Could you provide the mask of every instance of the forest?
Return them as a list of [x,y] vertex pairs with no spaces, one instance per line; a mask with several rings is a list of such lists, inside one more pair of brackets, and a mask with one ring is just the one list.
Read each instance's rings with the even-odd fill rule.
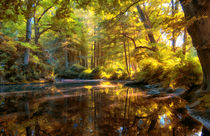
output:
[[[208,125],[204,125],[207,134],[210,129],[209,109],[210,103],[210,18],[210,1],[206,0],[1,0],[0,5],[0,86],[4,86],[40,83],[52,83],[73,81],[76,82],[96,81],[125,82],[129,86],[152,86],[156,85],[167,90],[175,90],[179,88],[186,90],[182,96],[187,101],[191,103],[196,109],[208,115],[205,119]],[[31,135],[28,128],[26,128],[27,136]],[[0,99],[0,111],[1,109],[1,99],[3,95]],[[158,97],[162,96],[158,91]],[[0,93],[4,90],[0,88]],[[149,131],[152,127],[151,123],[149,129]]]

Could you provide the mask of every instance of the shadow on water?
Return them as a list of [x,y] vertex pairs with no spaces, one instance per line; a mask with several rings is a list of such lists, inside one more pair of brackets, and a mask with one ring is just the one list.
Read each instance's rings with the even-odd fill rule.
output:
[[200,136],[203,125],[192,119],[187,113],[186,108],[185,110],[186,103],[183,99],[176,97],[157,98],[148,97],[144,91],[134,88],[129,88],[125,87],[120,83],[113,83],[102,81],[103,82],[76,84],[52,84],[41,88],[29,89],[28,86],[21,90],[15,92],[12,87],[6,91],[0,93],[0,136],[20,136],[24,135],[31,136],[73,136],[77,135],[92,136],[102,135],[109,136],[124,136],[126,135],[133,136],[137,135],[142,136],[188,136],[195,135]]

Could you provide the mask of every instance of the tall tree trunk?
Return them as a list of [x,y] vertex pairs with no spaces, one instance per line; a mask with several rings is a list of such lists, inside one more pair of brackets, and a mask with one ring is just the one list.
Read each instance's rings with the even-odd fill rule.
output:
[[86,54],[84,50],[81,50],[81,54],[80,59],[81,57],[81,62],[82,66],[86,67]]
[[98,40],[97,47],[97,65],[100,66],[100,47],[99,42]]
[[97,58],[96,53],[97,55],[96,50],[96,41],[94,41],[94,68],[97,66],[96,61],[97,63]]
[[198,57],[199,57],[203,72],[204,75],[203,78],[202,90],[206,91],[210,91],[210,26],[210,1],[208,0],[193,0],[189,1],[185,0],[180,0],[183,9],[185,14],[185,18],[188,20],[194,17],[198,18],[199,17],[203,17],[203,18],[196,20],[189,26],[188,27],[188,32],[192,38],[193,46],[197,49]]
[[128,66],[127,53],[125,41],[123,42],[124,48],[124,53],[126,66],[127,72],[130,78],[130,74]]
[[128,61],[129,69],[129,73],[131,73],[131,61],[130,48],[128,44]]
[[38,41],[40,36],[38,24],[35,24],[35,29],[34,27],[35,31],[34,30],[35,33],[35,44],[38,45]]
[[[172,8],[172,16],[176,15],[174,14],[177,13],[178,9],[178,4],[180,3],[176,0],[171,0]],[[175,28],[173,28],[172,37],[172,49],[175,53],[176,49],[176,41],[175,32]]]
[[[27,19],[26,32],[26,42],[30,42],[31,38],[32,29],[32,25],[31,22],[32,18],[28,18],[30,19]],[[30,49],[28,48],[26,48],[24,55],[24,64],[26,67],[29,63],[29,61]]]
[[[139,17],[142,22],[144,25],[145,29],[151,29],[152,27],[151,26],[148,18],[146,18],[145,14],[142,9],[141,9],[139,5],[136,6],[139,14],[141,16]],[[156,43],[156,41],[152,32],[150,32],[152,31],[148,32],[148,37],[151,43]]]
[[85,62],[85,67],[88,68],[88,59],[86,55]]
[[183,48],[182,46],[183,49],[182,50],[184,56],[186,53],[186,47],[187,35],[187,31],[185,27],[184,31],[183,44]]
[[67,48],[65,48],[65,70],[68,70],[69,69],[69,65],[68,52]]
[[92,53],[91,58],[91,69],[95,68],[94,67],[94,44],[93,44],[91,49]]
[[4,22],[0,21],[0,31],[3,26],[3,23]]

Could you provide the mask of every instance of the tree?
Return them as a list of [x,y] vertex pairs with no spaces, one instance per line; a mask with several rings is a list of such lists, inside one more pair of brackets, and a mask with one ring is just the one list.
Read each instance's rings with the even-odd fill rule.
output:
[[[34,16],[34,26],[35,32],[34,30],[35,38],[35,43],[37,46],[40,36],[47,31],[52,28],[52,24],[51,24],[48,22],[44,21],[45,24],[44,27],[41,25],[41,21],[43,17],[47,14],[47,12],[54,7],[58,0],[56,0],[52,3],[49,1],[41,1],[37,0],[35,4],[35,5],[34,9],[35,8],[34,14],[33,18]],[[43,10],[39,16],[38,13],[39,12],[41,11],[38,10],[40,7],[44,8],[43,9]],[[42,26],[42,30],[40,31],[41,26]],[[45,5],[51,5],[47,7]],[[49,14],[48,16],[50,16]]]
[[[172,6],[172,16],[176,15],[174,14],[177,13],[178,7],[178,3],[179,5],[178,0],[176,0],[174,3],[174,0],[171,0]],[[175,49],[176,47],[176,43],[175,30],[173,30],[172,35],[172,48],[174,52],[177,50]],[[174,19],[174,21],[175,21],[175,20]]]
[[[31,41],[32,27],[32,22],[31,24],[32,18],[32,10],[34,2],[33,0],[28,0],[27,2],[26,0],[27,7],[27,11],[25,17],[27,21],[26,28],[26,42],[30,43],[29,42]],[[26,67],[29,63],[30,49],[28,48],[26,48],[24,56],[24,64]]]
[[210,36],[210,10],[210,1],[206,0],[180,0],[183,9],[185,14],[185,18],[188,20],[195,19],[195,21],[191,24],[189,25],[187,29],[189,34],[192,38],[193,46],[196,48],[200,62],[202,67],[203,73],[203,77],[202,90],[205,91],[210,91]]
[[[139,5],[137,5],[137,9],[140,17],[139,16],[140,19],[144,24],[145,29],[151,29],[152,28],[151,24],[148,17],[147,19],[145,15],[145,14],[142,9],[141,9]],[[156,41],[152,32],[148,32],[148,36],[151,43],[156,43]]]

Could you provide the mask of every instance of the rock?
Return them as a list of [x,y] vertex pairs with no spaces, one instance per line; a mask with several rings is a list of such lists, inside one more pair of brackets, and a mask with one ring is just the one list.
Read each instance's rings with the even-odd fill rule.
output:
[[178,96],[184,94],[187,90],[183,88],[178,88],[174,90],[174,94]]
[[156,88],[161,92],[165,92],[166,89],[164,88]]
[[188,106],[190,107],[188,108],[192,108],[200,104],[202,102],[200,101],[196,101]]
[[165,90],[167,93],[173,93],[175,91],[170,87]]
[[152,88],[151,85],[145,85],[144,87],[148,89],[151,89]]
[[140,128],[142,128],[143,122],[144,124],[144,121],[140,119],[138,122],[137,126]]
[[162,86],[162,84],[160,83],[155,83],[157,84],[153,84],[154,88],[157,88]]
[[189,107],[190,106],[186,106],[186,108],[191,117],[192,117],[204,125],[209,132],[210,130],[210,121],[209,114],[210,114],[208,110],[204,111],[197,110]]
[[149,91],[148,90],[147,94],[152,95],[156,95],[160,94],[160,91],[153,89]]
[[161,84],[159,83],[155,84],[150,84],[143,86],[147,89],[152,89],[156,88],[161,87]]

